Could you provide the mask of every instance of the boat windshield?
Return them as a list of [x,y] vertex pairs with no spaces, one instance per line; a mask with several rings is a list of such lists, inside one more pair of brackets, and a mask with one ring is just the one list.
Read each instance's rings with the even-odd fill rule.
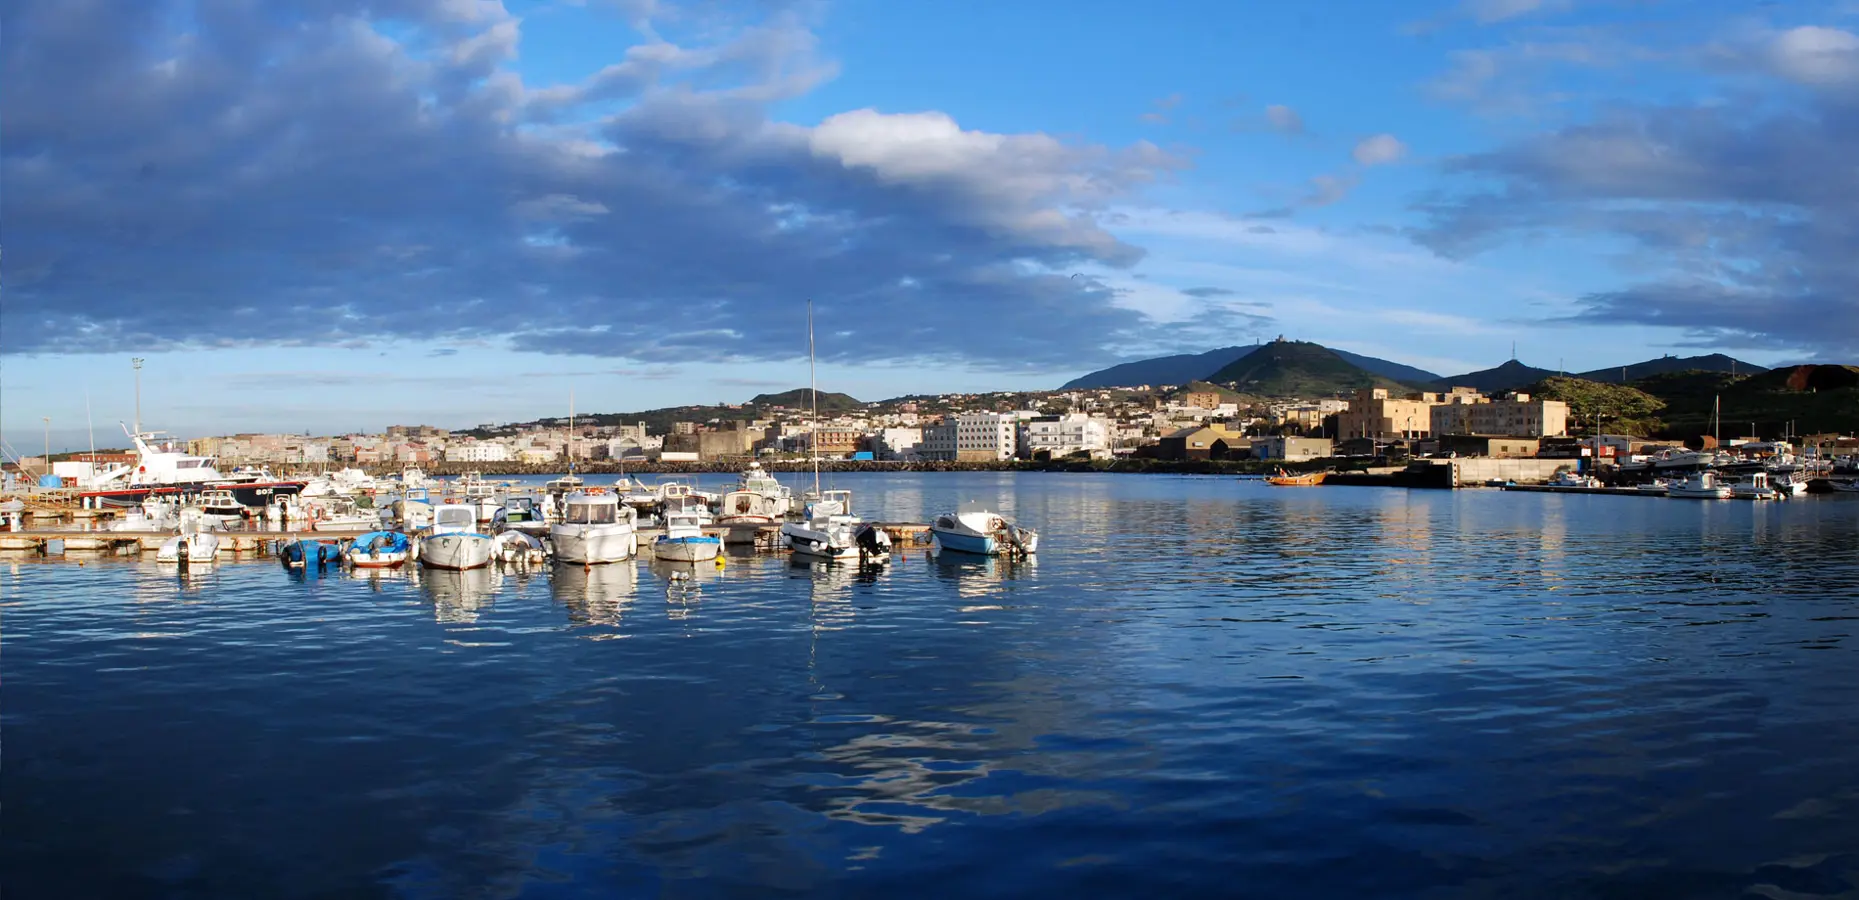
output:
[[574,503],[568,505],[566,512],[566,521],[571,524],[587,524],[591,525],[614,524],[617,520],[617,510],[614,505],[608,504]]
[[475,514],[472,510],[458,506],[442,506],[435,512],[435,522],[440,525],[455,526],[470,526],[475,524]]

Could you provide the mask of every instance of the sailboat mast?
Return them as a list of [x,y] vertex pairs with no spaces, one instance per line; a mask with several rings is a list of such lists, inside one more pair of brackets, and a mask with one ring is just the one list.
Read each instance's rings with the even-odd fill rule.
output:
[[813,466],[815,497],[820,496],[820,480],[819,459],[817,449],[817,429],[818,407],[815,344],[812,303],[810,298],[807,302],[807,313],[811,407],[809,431],[809,448]]
[[568,432],[566,448],[566,454],[568,458],[568,475],[572,477],[574,470],[574,393],[571,388],[570,399],[570,412],[568,424]]

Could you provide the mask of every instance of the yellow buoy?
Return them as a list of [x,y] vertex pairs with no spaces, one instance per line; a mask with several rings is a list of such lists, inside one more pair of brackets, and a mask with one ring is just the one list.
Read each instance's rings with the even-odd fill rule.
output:
[[726,563],[725,558],[720,554],[715,557],[715,566],[719,568],[725,567]]

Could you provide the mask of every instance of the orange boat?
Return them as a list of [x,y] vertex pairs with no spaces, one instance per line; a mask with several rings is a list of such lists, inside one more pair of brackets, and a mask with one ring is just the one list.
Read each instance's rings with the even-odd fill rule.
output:
[[1315,472],[1292,475],[1281,468],[1277,474],[1264,478],[1267,484],[1275,486],[1314,486],[1321,485],[1327,476],[1328,472]]

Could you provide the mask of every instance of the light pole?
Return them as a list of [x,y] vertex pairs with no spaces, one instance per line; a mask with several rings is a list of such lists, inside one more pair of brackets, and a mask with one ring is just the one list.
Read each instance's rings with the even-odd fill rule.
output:
[[139,376],[144,360],[143,358],[132,358],[132,367],[134,371],[135,391],[135,431],[139,437],[141,432],[140,421],[140,385]]
[[43,416],[42,419],[44,423],[45,435],[44,453],[43,460],[47,471],[50,471],[51,462],[49,458],[49,428],[50,416]]

